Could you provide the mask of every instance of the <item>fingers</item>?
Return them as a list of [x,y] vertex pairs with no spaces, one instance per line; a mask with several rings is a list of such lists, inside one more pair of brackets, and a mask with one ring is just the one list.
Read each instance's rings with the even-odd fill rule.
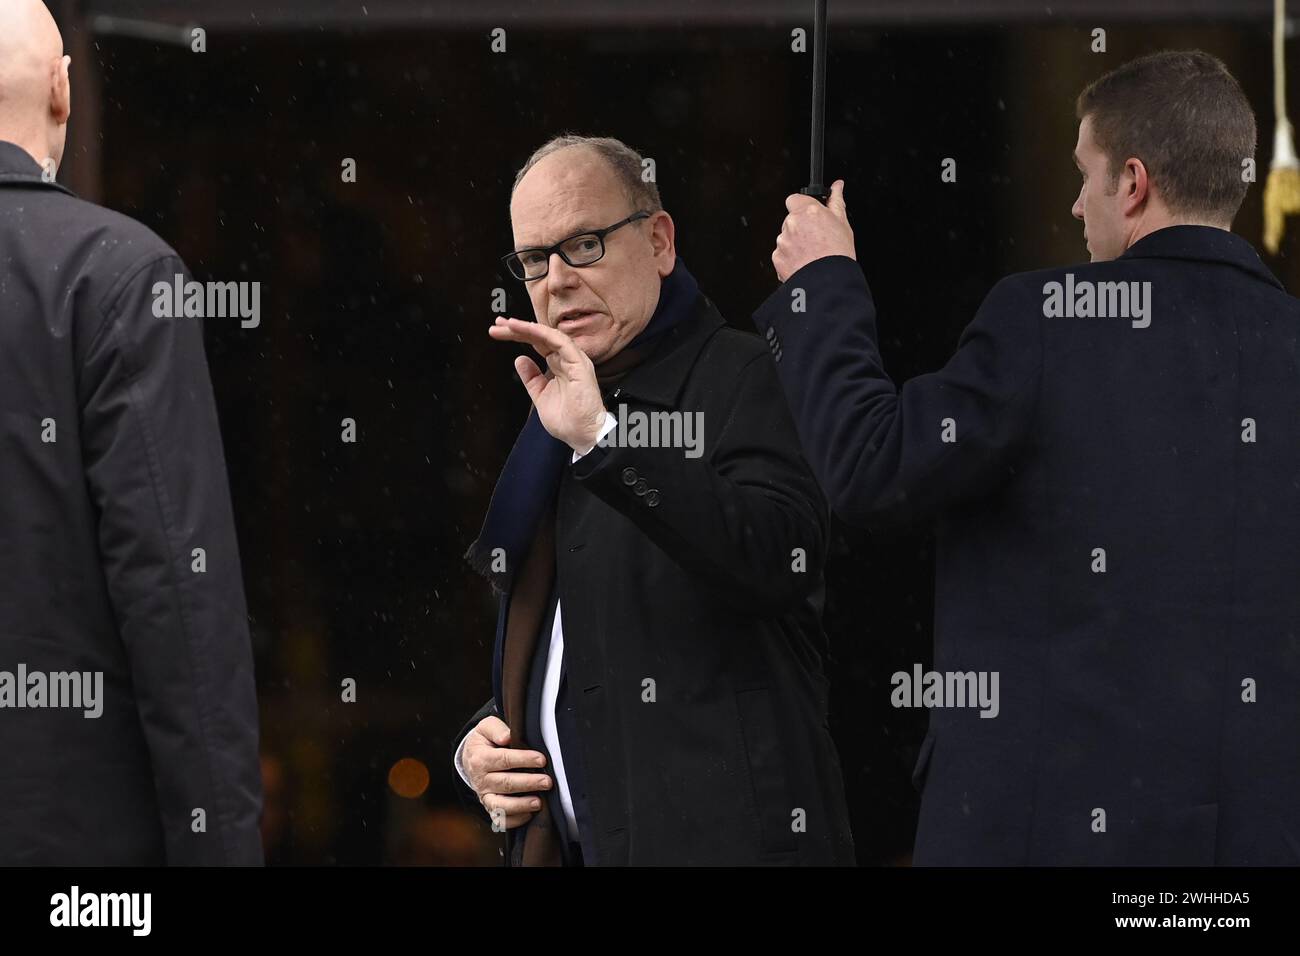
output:
[[497,315],[494,326],[489,327],[489,334],[495,339],[502,341],[523,342],[532,346],[546,359],[552,352],[559,352],[564,360],[576,361],[583,355],[571,338],[557,329],[551,328],[538,322],[529,322]]
[[489,716],[479,721],[467,739],[464,750],[463,759],[466,769],[482,774],[528,767],[539,768],[545,766],[546,757],[537,750],[508,747],[511,737],[510,727],[497,717]]
[[467,742],[463,754],[463,760],[467,770],[473,770],[481,774],[512,770],[540,770],[545,764],[545,757],[536,751],[494,746],[480,738],[471,737]]
[[821,202],[814,197],[802,194],[792,194],[787,197],[785,202],[788,214],[784,223],[789,223],[794,214],[825,208],[837,214],[847,221],[847,208],[843,197],[844,185],[844,180],[838,179],[831,185],[830,194],[824,206]]
[[814,197],[798,193],[788,195],[785,202],[788,213],[794,213],[800,210],[806,209],[810,206],[819,206],[822,204]]
[[479,800],[490,815],[497,811],[503,811],[508,821],[511,816],[522,815],[525,820],[540,809],[541,805],[540,798],[535,796],[518,797],[508,796],[492,793],[484,793]]
[[847,222],[847,208],[843,197],[844,185],[844,181],[840,179],[832,183],[831,192],[826,204],[828,209],[835,213]]
[[510,739],[510,728],[497,716],[486,716],[474,728],[478,733],[485,737],[494,745],[500,747],[508,746]]
[[787,277],[783,273],[784,251],[781,247],[780,237],[779,235],[776,245],[770,257],[779,282],[784,283]]
[[[798,269],[817,258],[828,255],[841,254],[854,257],[851,245],[852,232],[848,222],[847,209],[844,197],[845,180],[839,179],[832,182],[825,206],[814,197],[801,194],[792,194],[786,198],[787,214],[782,223],[771,257],[778,280],[783,283]],[[827,218],[828,214],[839,222],[833,222]]]
[[489,327],[488,332],[493,339],[500,341],[522,342],[531,345],[544,357],[548,356],[557,346],[545,338],[536,334],[537,330],[543,328],[539,323],[519,320],[498,315],[493,325]]
[[552,780],[547,774],[512,772],[492,772],[484,775],[481,780],[481,792],[504,795],[509,794],[528,794],[551,789]]
[[[530,345],[545,359],[550,375],[568,381],[576,382],[587,380],[594,384],[596,375],[591,361],[569,336],[562,332],[539,323],[498,316],[494,325],[489,328],[489,334],[496,340],[522,342]],[[517,360],[514,367],[535,403],[548,384],[548,379],[536,371],[536,365],[530,361],[525,364]]]
[[531,359],[526,356],[517,356],[514,362],[514,366],[519,377],[534,403],[538,401],[547,384],[547,379],[545,375]]
[[550,790],[552,778],[544,773],[520,772],[515,768],[527,766],[541,767],[545,765],[545,756],[538,751],[508,748],[511,737],[510,727],[498,717],[488,716],[479,721],[466,745],[463,758],[465,767],[483,806],[494,819],[502,819],[506,830],[525,825],[542,806],[537,791]]

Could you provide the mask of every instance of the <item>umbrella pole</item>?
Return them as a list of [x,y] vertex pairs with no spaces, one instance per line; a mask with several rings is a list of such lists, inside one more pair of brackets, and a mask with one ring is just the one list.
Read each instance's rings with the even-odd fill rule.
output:
[[811,127],[810,183],[799,191],[804,194],[814,196],[824,202],[829,196],[829,191],[823,182],[825,93],[826,87],[826,0],[815,0],[813,44],[813,73]]

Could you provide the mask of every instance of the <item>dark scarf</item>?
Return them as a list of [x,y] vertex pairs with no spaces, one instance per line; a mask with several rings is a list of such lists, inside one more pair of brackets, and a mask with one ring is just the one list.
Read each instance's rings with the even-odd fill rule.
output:
[[[498,712],[512,732],[512,747],[541,749],[540,728],[529,727],[526,700],[530,666],[554,582],[555,568],[555,499],[573,449],[547,432],[532,408],[498,479],[481,532],[464,556],[474,569],[487,578],[501,595],[493,660],[493,688]],[[655,351],[672,328],[694,316],[699,287],[679,255],[671,273],[662,280],[658,305],[646,327],[616,355],[596,366],[597,379],[603,394]],[[558,865],[561,859],[560,838],[544,798],[541,808],[527,826],[514,862],[530,865]],[[495,550],[503,550],[504,571],[493,571]]]

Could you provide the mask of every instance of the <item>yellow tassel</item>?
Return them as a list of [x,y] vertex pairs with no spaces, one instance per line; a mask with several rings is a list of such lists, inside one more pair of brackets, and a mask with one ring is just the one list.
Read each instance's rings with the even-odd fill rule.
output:
[[1300,159],[1296,155],[1291,125],[1285,116],[1280,116],[1276,124],[1274,150],[1263,198],[1264,228],[1264,245],[1271,254],[1277,254],[1285,229],[1285,216],[1300,213]]
[[1276,255],[1279,250],[1284,231],[1285,216],[1300,213],[1300,167],[1276,167],[1269,171],[1263,197],[1264,229],[1264,244],[1269,253]]
[[1291,126],[1286,114],[1286,81],[1284,44],[1285,32],[1285,0],[1274,0],[1273,60],[1274,72],[1274,108],[1276,120],[1274,149],[1263,197],[1264,231],[1264,245],[1271,254],[1277,254],[1284,234],[1286,216],[1300,213],[1300,160],[1296,153]]

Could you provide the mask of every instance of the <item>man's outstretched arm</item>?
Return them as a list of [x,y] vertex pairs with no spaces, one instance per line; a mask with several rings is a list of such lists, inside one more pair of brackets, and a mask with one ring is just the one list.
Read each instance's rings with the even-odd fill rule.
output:
[[993,289],[962,336],[952,359],[938,372],[915,377],[898,389],[885,371],[878,346],[874,304],[854,252],[839,181],[826,207],[807,196],[793,196],[786,202],[790,212],[772,259],[785,281],[754,314],[755,323],[768,340],[806,454],[835,511],[850,523],[867,526],[928,518],[944,508],[988,491],[1007,477],[1015,456],[1028,438],[1036,408],[1042,368],[1041,306],[1019,280],[1005,279]]

